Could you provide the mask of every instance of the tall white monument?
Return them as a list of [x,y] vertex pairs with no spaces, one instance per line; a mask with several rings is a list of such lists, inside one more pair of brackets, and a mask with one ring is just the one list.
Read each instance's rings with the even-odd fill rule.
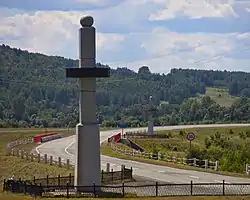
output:
[[[109,77],[110,75],[109,68],[96,68],[96,36],[95,29],[93,26],[94,20],[91,16],[88,16],[81,18],[80,23],[82,26],[79,30],[79,68],[66,68],[66,76],[73,78],[78,78],[79,82],[79,122],[76,126],[76,152],[75,175],[74,186],[84,186],[101,185],[100,174],[101,170],[100,165],[100,143],[99,126],[97,122],[96,113],[96,77]],[[80,190],[84,190],[83,188]]]
[[148,129],[148,135],[154,135],[154,129],[153,118],[152,114],[153,110],[152,100],[152,96],[150,96],[149,99],[149,114]]

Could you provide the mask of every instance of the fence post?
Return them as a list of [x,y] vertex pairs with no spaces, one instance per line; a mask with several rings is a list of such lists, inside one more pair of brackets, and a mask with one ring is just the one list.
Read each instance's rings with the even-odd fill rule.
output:
[[131,167],[130,179],[132,180],[133,178],[133,168]]
[[44,163],[47,164],[47,154],[44,154]]
[[196,159],[197,158],[193,158],[193,166],[197,167],[195,166],[197,166],[196,162],[197,164]]
[[156,182],[156,198],[158,195],[158,182]]
[[209,160],[205,159],[205,169],[209,168],[208,167],[208,161]]
[[214,170],[217,171],[218,171],[219,163],[220,162],[216,161],[215,164]]
[[193,181],[191,179],[190,188],[190,193],[192,197],[193,194]]
[[124,176],[124,165],[121,165],[121,179],[123,182]]
[[110,163],[106,163],[106,172],[110,172]]
[[246,164],[246,174],[249,175],[249,166],[250,165]]
[[161,160],[161,153],[159,151],[157,156],[158,158],[158,160]]
[[69,183],[67,182],[66,188],[66,192],[67,194],[66,193],[68,199],[69,197]]
[[50,156],[50,160],[49,164],[52,165],[53,165],[53,156]]
[[61,157],[58,157],[58,163],[59,167],[63,166],[61,164]]
[[67,169],[71,168],[70,167],[70,161],[71,160],[67,159]]
[[27,186],[25,180],[24,182],[24,195],[28,194],[27,193]]
[[94,197],[96,197],[96,190],[95,181],[93,184],[93,189]]
[[46,180],[47,186],[48,188],[49,182],[49,176],[47,175]]
[[60,186],[60,175],[58,175],[58,186]]
[[39,153],[38,156],[38,163],[40,163],[41,157]]
[[69,183],[71,186],[71,172],[69,175]]
[[113,168],[111,171],[111,178],[113,184]]
[[225,196],[225,180],[223,180],[223,196]]
[[34,154],[33,153],[29,154],[31,155],[31,159],[30,159],[32,163],[34,160]]
[[122,186],[122,196],[125,197],[125,186],[123,181]]

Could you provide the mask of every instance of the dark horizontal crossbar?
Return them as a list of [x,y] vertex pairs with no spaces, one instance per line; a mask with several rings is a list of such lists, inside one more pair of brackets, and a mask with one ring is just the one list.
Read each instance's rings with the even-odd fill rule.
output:
[[100,77],[110,77],[110,69],[108,68],[99,68],[96,67],[92,68],[66,68],[66,77],[75,78],[83,78]]

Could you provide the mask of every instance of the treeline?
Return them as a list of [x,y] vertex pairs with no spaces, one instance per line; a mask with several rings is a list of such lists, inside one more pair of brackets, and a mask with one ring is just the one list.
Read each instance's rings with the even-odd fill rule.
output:
[[[210,99],[205,97],[200,100],[196,99],[188,99],[191,97],[196,97],[197,94],[205,94],[207,86],[221,86],[229,88],[230,93],[236,96],[243,96],[250,97],[248,90],[250,87],[250,74],[241,72],[230,72],[195,70],[173,69],[168,75],[151,73],[147,66],[143,66],[137,72],[124,68],[111,69],[111,77],[106,79],[97,79],[97,100],[98,106],[97,110],[98,120],[102,126],[116,126],[121,123],[125,123],[129,126],[142,126],[146,124],[148,115],[148,102],[149,96],[153,95],[154,115],[155,125],[205,122],[209,123],[221,121],[225,122],[242,121],[249,119],[248,100],[243,97],[233,104],[231,108],[225,108],[220,106]],[[31,126],[48,127],[73,127],[77,123],[78,115],[78,87],[75,79],[66,79],[65,67],[75,67],[78,65],[77,60],[67,59],[56,56],[48,56],[36,53],[31,53],[10,47],[2,44],[0,47],[0,127],[27,127]],[[96,67],[107,67],[109,66],[98,63]],[[246,103],[242,108],[242,102]]]

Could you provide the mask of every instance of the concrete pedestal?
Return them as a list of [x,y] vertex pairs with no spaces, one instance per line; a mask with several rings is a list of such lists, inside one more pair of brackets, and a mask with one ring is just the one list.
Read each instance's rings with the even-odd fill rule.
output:
[[[99,127],[96,123],[96,125],[84,125],[79,123],[76,127],[76,157],[77,155],[75,166],[75,180],[74,185],[76,186],[93,186],[94,183],[99,186],[101,185],[100,176],[101,169],[100,168],[100,146]],[[86,191],[86,189],[92,189],[93,188],[89,188],[79,187],[77,191]]]

